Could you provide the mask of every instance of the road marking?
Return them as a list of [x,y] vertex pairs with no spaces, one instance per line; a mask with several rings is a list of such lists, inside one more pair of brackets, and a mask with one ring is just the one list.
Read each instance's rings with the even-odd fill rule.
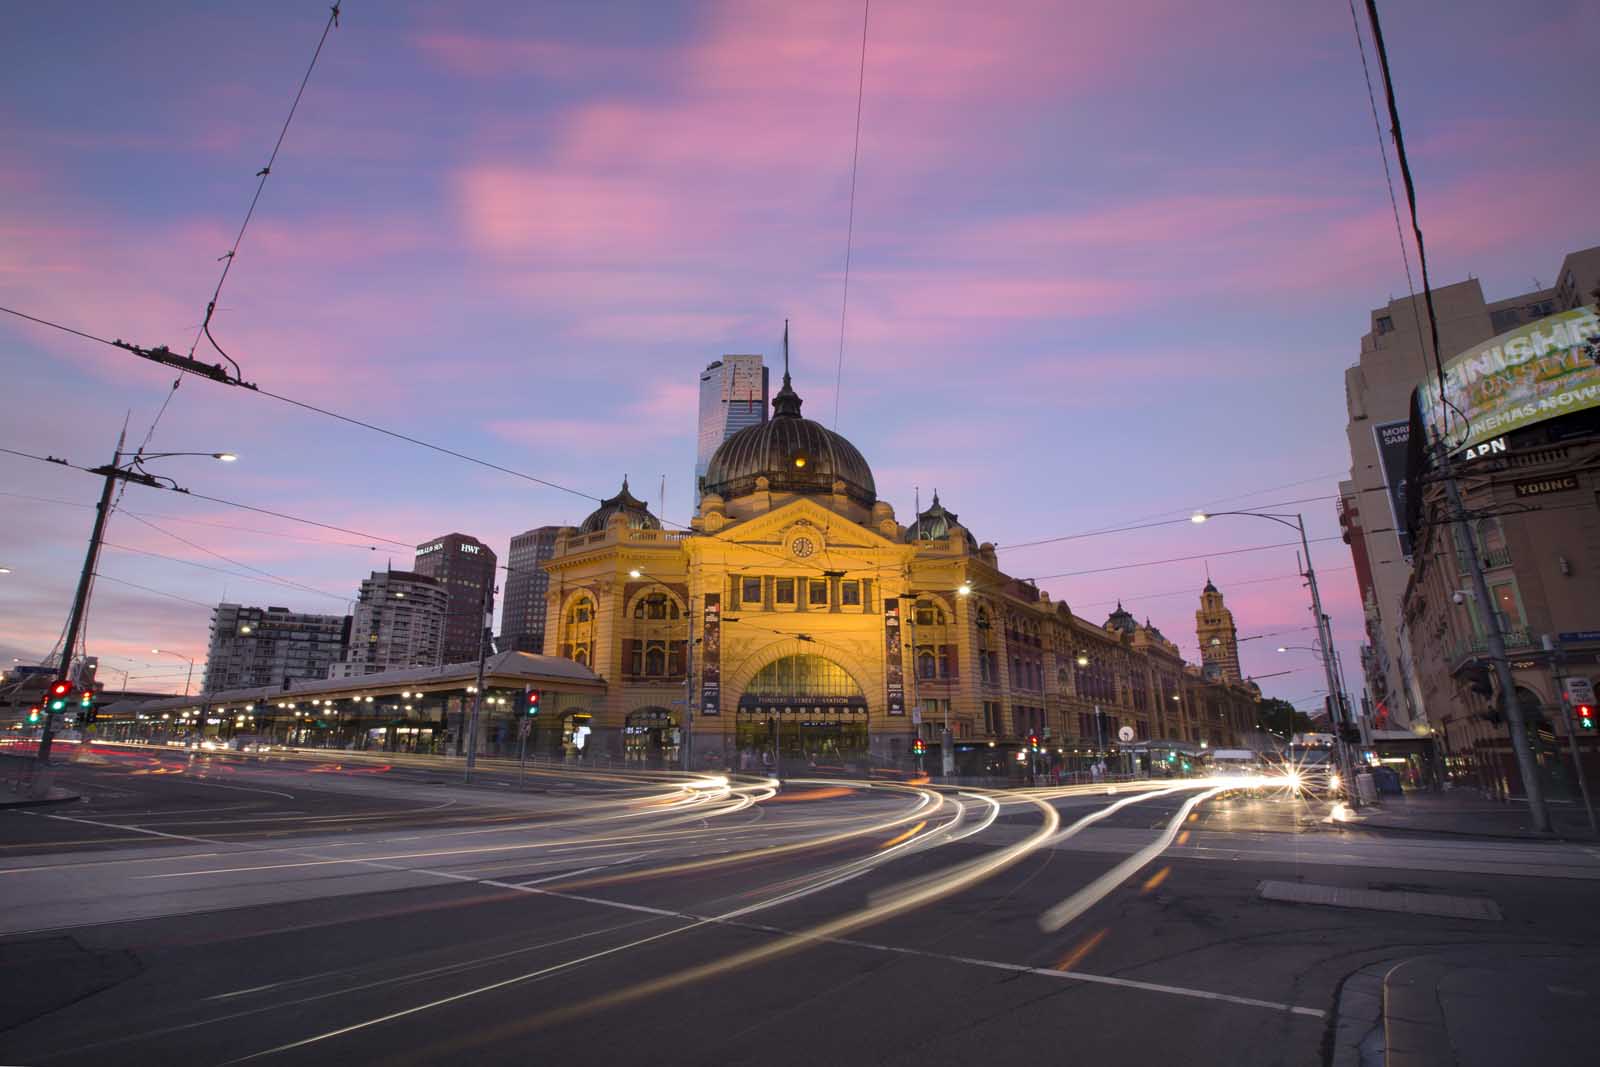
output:
[[[561,871],[544,877],[516,883],[513,888],[522,889],[535,885],[604,869],[616,864],[602,864],[570,871]],[[501,883],[488,883],[498,885]]]
[[1259,895],[1266,900],[1368,910],[1376,910],[1465,919],[1501,921],[1502,915],[1497,904],[1490,899],[1454,896],[1423,892],[1400,892],[1353,888],[1306,883],[1265,880],[1258,885]]
[[225,842],[197,837],[170,833],[133,826],[127,826],[95,820],[52,814],[42,814],[31,812],[23,812],[33,816],[72,822],[168,838],[212,845],[221,845]]
[[1102,928],[1083,940],[1063,957],[1056,965],[1056,969],[1062,971],[1070,971],[1087,957],[1109,933],[1109,928]]
[[225,854],[217,852],[206,852],[164,856],[144,857],[52,864],[0,869],[0,875],[27,873],[41,871],[134,863],[172,862],[196,858],[216,857]]
[[1171,873],[1171,867],[1170,865],[1163,868],[1147,879],[1141,888],[1141,893],[1147,893],[1152,891],[1161,885]]

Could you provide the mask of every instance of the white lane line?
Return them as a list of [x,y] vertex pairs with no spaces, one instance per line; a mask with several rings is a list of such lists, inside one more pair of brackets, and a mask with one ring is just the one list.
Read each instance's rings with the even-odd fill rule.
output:
[[477,996],[484,993],[537,979],[656,941],[707,923],[703,921],[679,927],[584,956],[456,994],[292,1042],[224,1062],[222,1067],[258,1059],[309,1045]]
[[162,863],[199,858],[217,857],[225,853],[207,852],[174,855],[102,860],[30,866],[0,869],[0,875],[19,874],[43,871],[135,863]]
[[262,788],[227,785],[205,781],[192,777],[187,777],[182,784],[186,784],[241,791],[265,793],[290,799],[297,799],[294,794]]
[[1154,841],[1117,864],[1109,871],[1042,914],[1038,925],[1047,932],[1057,931],[1097,903],[1141,868],[1156,858],[1170,846],[1195,805],[1225,790],[1218,788],[1190,797],[1173,817],[1161,835]]
[[[607,868],[616,864],[601,864],[576,870],[562,871],[539,878],[521,882],[515,884],[513,888],[522,889],[539,884],[580,875]],[[498,886],[502,883],[490,883]]]
[[176,834],[134,826],[127,826],[95,820],[52,814],[43,814],[31,812],[23,812],[33,816],[97,826],[107,828],[211,845],[222,845],[227,843],[221,841],[192,836]]

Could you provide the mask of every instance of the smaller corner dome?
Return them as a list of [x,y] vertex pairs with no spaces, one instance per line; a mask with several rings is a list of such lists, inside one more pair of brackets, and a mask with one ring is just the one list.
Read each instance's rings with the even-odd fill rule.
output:
[[1115,630],[1130,634],[1134,633],[1138,628],[1137,622],[1133,615],[1125,610],[1119,600],[1115,611],[1109,615],[1104,627],[1109,630]]
[[578,528],[580,535],[604,531],[614,515],[623,514],[630,528],[660,530],[661,526],[660,520],[650,513],[646,504],[631,495],[626,475],[618,494],[601,502],[600,506],[587,517]]
[[[905,539],[906,543],[914,543],[921,540],[941,540],[949,537],[951,528],[959,525],[957,514],[944,508],[940,502],[936,489],[930,507],[918,515],[914,523],[906,528]],[[980,546],[971,531],[962,527],[969,550],[976,552]]]

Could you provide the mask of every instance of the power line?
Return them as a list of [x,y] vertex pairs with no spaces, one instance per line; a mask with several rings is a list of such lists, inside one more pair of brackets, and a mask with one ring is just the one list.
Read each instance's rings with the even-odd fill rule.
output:
[[148,587],[96,571],[95,576],[97,580],[103,580],[126,586],[149,593],[169,598],[209,610],[213,609],[216,605],[201,602],[165,591]]
[[233,565],[258,574],[286,586],[328,597],[348,601],[348,597],[341,598],[311,586],[288,579],[252,565],[239,561],[182,537],[142,518],[130,514],[129,516],[144,525],[184,544]]
[[[1288,547],[1299,547],[1299,542],[1295,541],[1214,551],[1185,556],[1123,564],[1077,571],[1035,576],[1021,580],[1036,583],[1042,581],[1153,566]],[[1319,543],[1342,540],[1337,534],[1325,537],[1308,539],[1308,543]]]
[[[1077,605],[1084,608],[1104,606],[1108,604],[1124,602],[1132,603],[1143,600],[1193,594],[1193,586],[1188,586],[1183,589],[1123,596],[1096,602],[1088,602]],[[1246,585],[1269,583],[1294,579],[1303,579],[1303,575],[1296,573],[1235,580],[1231,580],[1226,583],[1228,589]],[[1354,569],[1353,565],[1320,569],[1319,573],[1335,573]]]
[[844,351],[850,270],[853,245],[853,223],[859,156],[859,149],[864,91],[864,72],[870,0],[864,2],[862,39],[858,77],[858,95],[851,174],[846,253],[844,265],[843,290],[841,305],[841,321],[835,385],[833,429],[837,432],[842,384],[842,363]]
[[[276,537],[304,544],[354,548],[369,551],[376,551],[376,546],[351,542],[306,538],[283,532],[197,519],[163,513],[141,513],[119,508],[117,512],[136,518],[149,518]],[[33,495],[10,491],[0,490],[0,496],[92,510],[96,505],[87,503]]]
[[350,598],[339,596],[309,587],[274,578],[266,578],[245,572],[232,571],[144,549],[103,541],[102,546],[176,563],[190,567],[283,588],[297,588],[343,602],[348,602]]
[[[1098,528],[1093,530],[1018,543],[1000,543],[996,545],[997,551],[1009,551],[1110,534],[1135,531],[1192,522],[1191,517],[1177,518],[1118,527]],[[1338,493],[1319,496],[1274,502],[1258,505],[1263,508],[1287,506],[1303,503],[1339,499]]]
[[204,335],[214,349],[232,364],[236,374],[241,374],[239,366],[216,342],[209,329],[220,294],[229,274],[246,230],[252,218],[305,90],[331,30],[338,25],[341,0],[335,0],[330,9],[330,13],[306,71],[300,82],[288,113],[266,164],[257,174],[258,183],[238,233],[229,251],[221,258],[223,266],[212,297],[208,304],[203,322],[191,347],[189,355],[192,359],[200,337]]
[[[405,548],[415,548],[414,542],[402,541],[272,510],[161,484],[151,484],[150,487],[179,493],[189,498],[203,500],[341,533],[348,534]],[[43,456],[6,447],[0,445],[0,453],[7,454],[94,474],[94,470],[54,456]]]

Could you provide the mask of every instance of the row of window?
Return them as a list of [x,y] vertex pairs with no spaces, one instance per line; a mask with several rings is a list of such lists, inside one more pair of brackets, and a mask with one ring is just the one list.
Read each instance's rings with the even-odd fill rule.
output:
[[922,680],[951,680],[959,678],[959,663],[956,646],[947,644],[935,645],[922,645],[917,647],[915,653],[916,676]]
[[757,576],[736,578],[732,586],[730,610],[774,609],[787,607],[796,608],[828,609],[834,606],[834,585],[837,580],[837,604],[841,607],[865,608],[870,597],[870,580]]
[[625,640],[624,645],[624,662],[629,665],[631,675],[635,677],[657,677],[682,676],[684,672],[684,655],[685,643],[681,641],[637,640]]

